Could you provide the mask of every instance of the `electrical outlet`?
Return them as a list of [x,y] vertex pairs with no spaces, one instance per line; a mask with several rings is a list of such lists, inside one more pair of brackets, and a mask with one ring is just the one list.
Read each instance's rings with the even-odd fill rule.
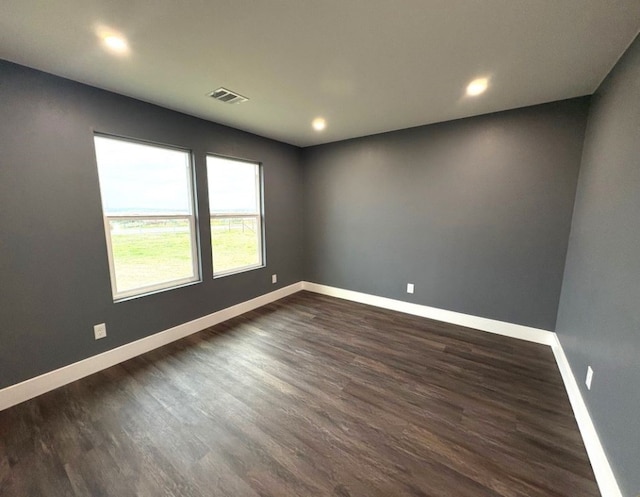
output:
[[407,293],[412,294],[414,293],[414,284],[412,283],[408,283],[407,286]]
[[272,284],[278,283],[277,282],[277,274],[273,274],[272,277]]
[[593,369],[590,367],[592,366],[588,366],[586,378],[585,383],[588,389],[589,389],[590,391],[592,382],[593,376]]
[[101,323],[94,326],[94,332],[95,340],[102,339],[100,338],[104,338],[107,336],[106,325],[105,323]]

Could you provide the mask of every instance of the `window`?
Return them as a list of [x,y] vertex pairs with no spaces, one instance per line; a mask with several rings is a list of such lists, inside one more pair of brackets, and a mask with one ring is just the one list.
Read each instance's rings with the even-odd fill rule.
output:
[[263,266],[263,235],[260,164],[216,156],[207,156],[207,163],[213,267],[214,277],[221,276]]
[[113,295],[115,300],[175,287],[199,280],[199,272],[194,211],[192,169],[189,151],[97,135],[94,138],[96,152]]

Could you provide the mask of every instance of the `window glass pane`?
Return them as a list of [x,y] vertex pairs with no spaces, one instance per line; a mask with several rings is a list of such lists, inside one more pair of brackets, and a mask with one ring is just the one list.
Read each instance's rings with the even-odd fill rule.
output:
[[255,217],[235,218],[217,218],[211,219],[212,246],[215,273],[222,273],[257,265],[261,263],[260,239],[261,233],[259,218]]
[[105,215],[184,214],[191,214],[190,187],[190,161],[189,152],[100,136],[95,136],[95,143],[103,206]]
[[211,236],[214,276],[229,274],[247,269],[261,267],[263,263],[263,237],[261,204],[261,186],[260,165],[256,163],[212,156],[207,156],[207,166],[211,220]]
[[96,155],[105,223],[113,297],[117,299],[140,295],[154,291],[176,287],[199,279],[198,255],[193,210],[193,192],[190,153],[186,151],[103,136],[94,136]]
[[223,158],[207,156],[207,165],[210,209],[211,213],[259,213],[260,209],[259,200],[259,168],[258,164]]
[[191,279],[195,277],[194,272],[192,238],[188,219],[153,220],[137,219],[135,220],[109,220],[117,292],[122,293],[135,289],[157,285],[166,282]]

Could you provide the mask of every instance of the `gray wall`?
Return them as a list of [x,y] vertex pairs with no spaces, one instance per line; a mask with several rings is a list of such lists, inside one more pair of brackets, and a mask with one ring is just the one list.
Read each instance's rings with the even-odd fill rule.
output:
[[[302,150],[305,173],[306,279],[314,282],[549,330],[554,330],[589,101],[583,98],[318,146]],[[415,283],[415,295],[406,294],[407,282]]]
[[[589,117],[557,325],[558,334],[625,497],[634,497],[640,493],[640,38],[638,38],[595,94]],[[584,381],[588,364],[594,369],[592,391],[587,391]]]
[[[302,276],[301,253],[301,179],[299,149],[2,61],[0,65],[0,388],[149,335],[300,280]],[[199,208],[206,215],[200,218],[203,283],[114,304],[112,300],[93,139],[93,130],[190,148],[194,150]],[[267,268],[214,280],[212,278],[204,156],[207,151],[261,161],[264,167]],[[101,322],[107,323],[108,338],[94,342],[92,326]],[[270,274],[278,273],[279,283],[272,286]],[[218,103],[203,100],[204,106]]]

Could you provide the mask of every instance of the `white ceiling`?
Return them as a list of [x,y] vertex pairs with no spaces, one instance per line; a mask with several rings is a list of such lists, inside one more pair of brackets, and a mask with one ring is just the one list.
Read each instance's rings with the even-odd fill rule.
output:
[[[640,0],[149,0],[2,0],[0,23],[0,57],[15,62],[299,146],[305,146],[589,94],[593,92],[640,30]],[[115,56],[104,50],[95,33],[98,25],[112,28],[126,36],[132,49],[127,57]],[[249,102],[235,105],[223,104],[205,96],[221,85],[250,98]],[[463,96],[468,81],[479,76],[490,77],[489,91],[474,99]],[[320,134],[309,125],[318,115],[325,117],[329,126]]]

